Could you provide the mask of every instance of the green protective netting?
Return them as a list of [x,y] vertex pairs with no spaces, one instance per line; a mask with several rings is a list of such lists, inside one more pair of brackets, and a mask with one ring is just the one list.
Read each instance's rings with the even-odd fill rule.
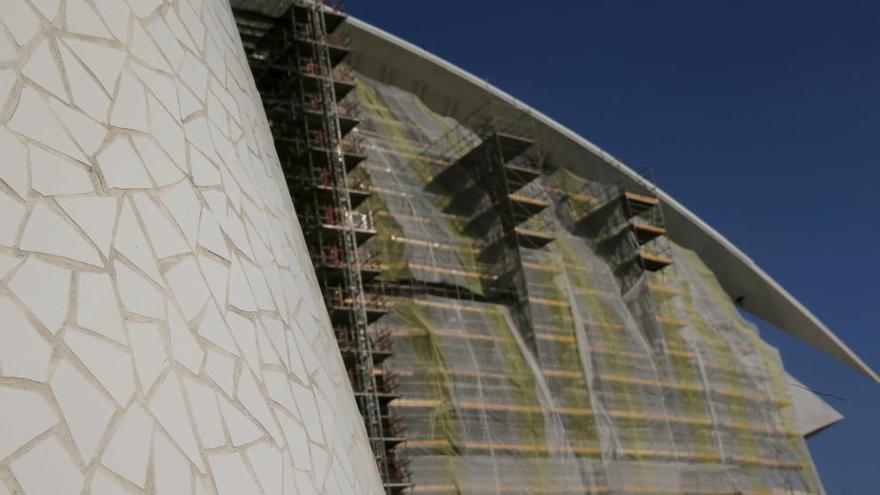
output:
[[[463,289],[445,296],[420,294],[393,297],[392,311],[375,324],[391,330],[394,353],[384,371],[395,377],[400,397],[390,405],[406,426],[408,442],[400,446],[409,458],[414,493],[461,494],[822,494],[822,488],[802,437],[798,435],[778,352],[761,339],[755,327],[743,320],[710,271],[695,253],[671,244],[665,250],[674,263],[660,272],[640,275],[623,290],[610,261],[572,227],[573,220],[594,209],[608,191],[562,170],[548,172],[523,190],[550,202],[540,221],[551,226],[556,240],[541,249],[518,248],[524,282],[521,307],[485,302],[485,288],[496,270],[478,259],[482,241],[462,233],[468,220],[457,213],[448,195],[428,191],[427,184],[451,162],[422,152],[459,124],[430,111],[414,95],[360,76],[355,97],[363,115],[357,133],[365,139],[368,159],[353,172],[353,180],[368,184],[373,196],[359,208],[372,212],[379,234],[366,246],[383,260],[383,282]],[[464,142],[480,142],[464,130]]]

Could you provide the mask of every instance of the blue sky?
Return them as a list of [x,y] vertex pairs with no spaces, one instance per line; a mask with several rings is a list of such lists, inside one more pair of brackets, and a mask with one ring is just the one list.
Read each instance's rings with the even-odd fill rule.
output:
[[[650,167],[658,184],[741,248],[826,323],[873,367],[880,371],[880,341],[877,337],[880,308],[880,7],[879,2],[750,1],[571,1],[565,2],[349,0],[349,12],[465,68],[565,124],[636,169]],[[848,419],[808,441],[829,495],[875,494],[880,442],[880,386],[770,326],[761,325],[765,338],[781,349],[787,368],[809,386],[846,399],[830,401]]]

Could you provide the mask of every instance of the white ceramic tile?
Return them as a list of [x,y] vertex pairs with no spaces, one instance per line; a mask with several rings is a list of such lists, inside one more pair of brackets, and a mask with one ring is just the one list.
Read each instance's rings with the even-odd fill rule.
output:
[[43,39],[37,47],[32,52],[30,57],[22,68],[21,73],[39,86],[63,100],[67,101],[67,96],[63,77],[59,68],[48,39]]
[[0,409],[0,459],[4,460],[12,453],[58,423],[58,419],[48,402],[39,393],[34,391],[0,385],[0,401],[3,405]]
[[214,216],[209,210],[205,209],[202,213],[200,221],[199,232],[199,244],[215,254],[229,260],[230,254],[226,241],[219,224]]
[[[0,108],[5,106],[14,87],[18,80],[18,76],[13,69],[2,69],[0,72]],[[3,61],[5,57],[2,46],[7,43],[4,37],[0,35],[0,61]],[[13,52],[13,59],[14,57],[14,50]]]
[[184,54],[184,59],[179,71],[179,75],[184,84],[197,96],[203,96],[207,94],[208,70],[202,62],[190,53],[188,52]]
[[128,30],[130,10],[126,3],[115,0],[93,0],[101,17],[118,40],[125,42],[128,38]]
[[261,325],[257,324],[257,343],[261,362],[263,365],[286,366],[286,364],[281,361],[278,355],[264,330],[262,329]]
[[32,210],[25,225],[20,244],[20,249],[65,257],[99,267],[103,267],[103,262],[97,250],[84,238],[58,213],[50,207],[48,201],[38,201]]
[[250,370],[243,368],[240,375],[237,391],[237,397],[240,402],[251,415],[256,418],[266,431],[268,431],[275,441],[277,445],[283,445],[283,437],[272,412],[259,388],[258,384]]
[[0,245],[13,247],[15,244],[16,238],[23,219],[26,212],[25,206],[14,198],[0,189]]
[[173,359],[191,371],[195,374],[199,374],[204,356],[204,352],[199,344],[194,337],[190,328],[183,318],[175,308],[168,308],[168,317],[171,349]]
[[98,164],[105,182],[110,188],[125,189],[153,188],[153,184],[142,163],[128,139],[118,135],[115,140],[102,150],[97,156]]
[[147,30],[175,71],[180,67],[184,55],[184,51],[179,42],[177,41],[165,22],[161,19],[156,19],[148,22]]
[[309,441],[306,431],[299,422],[282,411],[280,411],[275,415],[279,420],[288,447],[288,451],[291,453],[296,469],[308,471],[311,470],[311,458],[308,446]]
[[49,21],[53,21],[56,17],[58,13],[61,2],[61,0],[29,0],[34,7]]
[[49,383],[52,391],[57,401],[75,444],[85,462],[89,463],[93,457],[100,441],[113,415],[117,410],[114,402],[105,396],[94,384],[91,380],[70,364],[67,360],[63,359],[58,365]]
[[230,454],[215,454],[210,456],[208,461],[217,486],[219,495],[262,494],[259,487],[248,470],[241,455],[237,453]]
[[159,272],[157,262],[135,216],[134,211],[128,199],[123,200],[122,207],[113,245],[116,250],[157,283],[163,285],[163,280]]
[[169,215],[162,211],[146,193],[140,192],[133,195],[135,207],[139,213],[156,254],[159,259],[188,252],[190,252],[190,248],[175,224],[169,219]]
[[66,45],[61,44],[59,48],[72,95],[74,104],[80,109],[94,119],[102,123],[107,121],[109,111],[111,107],[111,100],[105,91]]
[[29,6],[27,0],[5,0],[4,7],[0,12],[0,16],[7,28],[15,39],[21,45],[27,45],[40,31],[40,21],[38,17]]
[[224,397],[218,395],[218,401],[221,413],[233,446],[237,447],[257,440],[264,436],[263,432],[256,423],[238,409]]
[[229,303],[238,308],[244,311],[257,311],[257,305],[255,301],[241,262],[238,257],[233,256],[230,276],[228,293]]
[[270,446],[265,443],[259,443],[247,449],[246,456],[249,463],[252,467],[256,474],[257,480],[262,487],[265,494],[281,494],[282,490],[282,474],[283,470],[282,463],[283,462],[282,453],[274,447]]
[[127,0],[136,15],[141,18],[150,16],[154,11],[162,5],[162,0]]
[[86,162],[86,158],[58,121],[51,117],[52,113],[44,100],[33,88],[25,87],[22,91],[16,110],[7,125],[9,129],[19,133],[54,150],[58,151],[78,160]]
[[314,476],[316,484],[320,491],[323,487],[329,465],[329,457],[324,449],[310,442],[310,449]]
[[50,332],[54,333],[58,331],[66,318],[68,313],[71,276],[71,270],[48,263],[31,255],[21,266],[8,284],[11,290]]
[[198,186],[213,186],[221,184],[221,178],[218,169],[196,148],[190,145],[190,164],[192,171],[193,179],[193,183]]
[[198,329],[199,335],[208,340],[215,345],[234,355],[238,355],[239,352],[226,323],[215,304],[209,303],[201,320],[198,325]]
[[[214,298],[218,305],[225,306],[226,300],[226,292],[229,273],[229,267],[222,262],[208,255],[200,254],[198,257],[198,263]],[[203,214],[207,212],[206,209]]]
[[154,436],[153,453],[153,494],[158,495],[174,495],[191,493],[191,472],[190,465],[170,440],[158,430]]
[[168,364],[168,359],[159,330],[155,323],[129,321],[127,324],[132,352],[139,382],[144,396],[149,395],[155,381]]
[[32,183],[33,189],[46,196],[55,195],[65,195],[87,193],[92,192],[94,188],[86,167],[60,155],[45,150],[39,146],[29,145],[31,165]]
[[230,204],[233,208],[229,208],[228,211],[227,222],[225,231],[236,247],[241,250],[245,257],[250,259],[254,259],[253,251],[248,241],[244,225],[239,216],[234,212],[234,204],[231,200]]
[[155,43],[146,32],[139,22],[134,22],[133,25],[132,39],[130,47],[130,51],[142,64],[155,69],[171,73],[173,71]]
[[134,392],[135,387],[132,357],[130,353],[125,351],[101,338],[73,328],[67,328],[64,332],[64,341],[67,345],[106,391],[110,394],[120,407],[125,407]]
[[28,165],[27,148],[13,135],[4,127],[0,127],[0,147],[4,152],[4,166],[0,168],[0,179],[4,182],[23,199],[27,197],[30,186],[28,178]]
[[175,117],[170,114],[158,101],[154,96],[148,95],[148,106],[150,113],[153,134],[156,138],[159,144],[169,155],[176,164],[182,168],[186,168],[186,145],[184,132],[182,128]]
[[78,291],[77,322],[80,326],[101,334],[123,344],[127,344],[127,340],[115,290],[110,276],[105,273],[80,272],[77,287]]
[[115,260],[114,267],[116,276],[115,278],[124,310],[140,315],[157,319],[163,319],[165,315],[164,306],[164,297],[148,280],[137,272],[120,262]]
[[101,463],[108,468],[129,481],[141,487],[145,487],[154,423],[147,411],[139,403],[134,403],[125,413],[116,428],[101,458]]
[[156,183],[158,187],[163,187],[177,182],[185,177],[183,173],[173,162],[166,152],[161,149],[150,137],[144,136],[133,136],[132,139],[138,152],[142,158],[148,172]]
[[4,278],[15,268],[23,261],[23,259],[6,253],[0,252],[0,278]]
[[235,361],[224,354],[214,351],[209,350],[207,353],[204,370],[206,375],[224,391],[230,396],[234,395],[233,387],[234,381]]
[[62,124],[70,133],[81,149],[88,155],[93,155],[100,147],[107,135],[107,129],[103,126],[84,113],[78,110],[68,106],[56,99],[49,99],[49,105]]
[[293,415],[298,415],[296,404],[290,389],[288,378],[284,372],[275,370],[264,370],[262,373],[264,381],[271,399],[282,406]]
[[225,444],[225,434],[222,420],[217,403],[216,394],[212,388],[185,377],[184,384],[191,405],[197,433],[204,448],[216,448]]
[[260,368],[259,357],[257,348],[255,328],[253,322],[249,319],[231,311],[226,313],[226,319],[233,337],[242,353],[242,355],[252,371],[259,372]]
[[88,4],[83,0],[67,0],[66,9],[67,25],[68,31],[83,35],[104,38],[110,38],[111,34],[104,25],[97,12]]
[[165,272],[165,276],[187,320],[191,320],[201,311],[209,297],[210,293],[205,283],[194,257],[188,256]]
[[191,246],[196,244],[201,205],[195,192],[189,181],[182,181],[177,184],[162,189],[160,193],[162,199],[166,206],[185,235]]
[[253,264],[245,260],[241,260],[243,268],[259,309],[268,311],[272,311],[276,309],[264,277],[262,272]]
[[124,485],[104,472],[99,470],[93,475],[89,488],[90,495],[132,495],[132,492]]
[[311,440],[323,444],[324,438],[316,402],[312,390],[292,381],[291,386],[300,414],[300,417],[304,424]]
[[204,466],[199,448],[192,429],[190,416],[183,399],[183,391],[180,385],[176,372],[172,369],[158,386],[152,398],[149,402],[149,409],[168,433],[174,442],[186,455],[199,471],[204,472]]
[[165,21],[174,38],[178,40],[180,44],[187,48],[194,53],[199,53],[200,49],[184,27],[182,22],[174,10],[168,9],[165,13]]
[[105,257],[109,255],[118,206],[118,199],[113,196],[95,196],[91,197],[60,197],[55,199],[61,207],[86,234],[94,243]]
[[127,72],[123,71],[118,84],[118,89],[110,113],[110,122],[113,126],[145,132],[149,132],[149,123],[145,89],[141,82]]
[[54,436],[49,436],[41,441],[30,450],[11,462],[9,468],[26,495],[39,494],[76,495],[81,492],[83,484],[83,476],[68,452]]
[[173,77],[167,74],[147,68],[136,62],[132,62],[131,67],[137,76],[144,84],[151,95],[155,96],[164,108],[173,118],[175,122],[179,122],[181,117],[179,106],[179,99],[176,81]]
[[112,95],[114,91],[125,61],[126,54],[124,51],[101,44],[72,38],[64,38],[63,41],[97,78],[108,94]]

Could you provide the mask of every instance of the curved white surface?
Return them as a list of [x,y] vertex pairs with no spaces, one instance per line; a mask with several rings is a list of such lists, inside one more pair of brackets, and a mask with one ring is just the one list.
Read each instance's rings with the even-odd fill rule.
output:
[[0,340],[0,494],[321,494],[382,493],[380,482],[273,145],[273,141],[226,0],[3,0],[0,4]]
[[734,299],[742,296],[746,310],[803,340],[879,382],[880,377],[824,324],[733,244],[678,202],[619,161],[582,137],[550,118],[475,76],[405,41],[360,20],[350,18],[344,27],[352,37],[351,66],[365,75],[416,94],[434,111],[457,118],[464,117],[490,99],[503,100],[533,116],[538,124],[537,134],[542,148],[551,163],[574,170],[585,176],[599,179],[614,175],[616,179],[651,190],[662,200],[671,238],[676,242],[697,252],[713,271],[728,294]]

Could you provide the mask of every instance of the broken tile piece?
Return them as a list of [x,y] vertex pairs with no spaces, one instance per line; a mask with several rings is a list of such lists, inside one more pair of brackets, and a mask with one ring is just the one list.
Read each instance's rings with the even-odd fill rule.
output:
[[8,284],[9,288],[46,327],[53,334],[59,330],[67,316],[70,286],[71,282],[71,273],[69,269],[53,265],[31,255],[19,269]]
[[133,366],[131,354],[122,350],[101,338],[73,328],[66,328],[64,334],[64,341],[76,356],[97,379],[103,388],[110,394],[120,407],[125,407],[135,390]]
[[104,256],[108,256],[112,241],[113,230],[118,209],[118,198],[114,196],[94,196],[90,197],[60,197],[55,199],[63,210],[84,230],[86,234],[95,244]]
[[151,493],[158,495],[177,495],[181,493],[190,493],[191,475],[190,464],[173,443],[162,432],[157,430],[154,436],[153,447],[153,489]]
[[233,385],[235,361],[231,358],[225,355],[215,351],[208,351],[205,366],[205,373],[224,391],[231,397],[233,394]]
[[46,196],[78,194],[92,192],[94,189],[88,173],[83,166],[54,153],[32,144],[29,146],[31,162],[32,188]]
[[157,283],[163,286],[164,282],[159,272],[158,264],[134,214],[134,211],[127,197],[123,202],[118,226],[113,244],[114,248]]
[[113,100],[113,105],[110,111],[110,124],[119,127],[149,133],[149,125],[145,89],[140,82],[127,72],[123,72],[120,78],[117,93]]
[[199,374],[204,356],[204,352],[195,338],[190,328],[183,318],[175,308],[169,308],[168,315],[170,338],[173,359],[187,368],[195,374]]
[[48,106],[41,96],[33,88],[25,87],[22,91],[17,108],[7,125],[9,129],[19,133],[54,150],[58,151],[82,162],[87,162],[86,158],[68,135],[65,129],[54,119]]
[[0,180],[4,181],[21,199],[26,199],[30,187],[28,177],[28,165],[27,148],[11,133],[7,130],[5,126],[0,126],[0,147],[4,152],[4,158],[3,167],[0,167]]
[[184,382],[193,412],[197,432],[204,448],[216,448],[225,444],[224,429],[217,402],[216,394],[212,388],[186,378]]
[[5,0],[3,6],[4,7],[0,13],[0,18],[2,18],[7,28],[18,43],[23,46],[28,44],[40,30],[40,21],[38,17],[30,7],[26,0]]
[[5,386],[0,386],[0,401],[3,405],[0,411],[0,459],[4,459],[10,454],[56,424],[58,419],[45,399],[35,391]]
[[108,95],[112,95],[123,68],[126,56],[125,52],[119,49],[106,46],[102,44],[67,37],[62,40],[90,70],[97,78],[106,91]]
[[107,129],[90,117],[76,109],[70,107],[59,101],[54,99],[50,99],[49,104],[55,114],[72,135],[77,143],[87,155],[92,155],[97,151],[107,135]]
[[221,414],[223,418],[233,446],[238,446],[252,442],[264,436],[262,430],[250,419],[225,398],[221,396],[218,396]]
[[138,403],[133,403],[125,413],[102,456],[101,463],[124,478],[141,487],[145,487],[150,451],[150,446],[153,434],[153,422],[146,410]]
[[205,468],[191,425],[190,415],[184,402],[182,389],[176,372],[172,369],[159,384],[152,398],[149,402],[149,408],[171,437],[177,446],[181,449],[200,472],[204,472]]
[[168,270],[165,275],[186,319],[191,320],[200,312],[210,295],[195,259],[192,256],[188,256]]
[[26,207],[4,191],[0,190],[0,245],[11,247],[15,245],[16,238],[23,219],[26,212]]
[[124,308],[128,311],[140,315],[157,319],[164,319],[164,297],[148,280],[132,269],[117,260],[114,264],[116,275],[116,280]]
[[104,25],[97,12],[94,11],[92,7],[83,0],[67,0],[66,10],[67,24],[68,31],[79,34],[103,38],[110,38],[111,34]]
[[67,101],[67,96],[64,81],[55,56],[52,52],[48,38],[45,38],[33,51],[30,57],[21,70],[22,74],[30,79],[39,86],[55,95],[62,100]]
[[20,244],[20,249],[30,251],[45,253],[64,257],[99,267],[103,267],[103,262],[97,250],[85,239],[62,216],[49,206],[47,201],[41,199],[34,207],[26,223]]
[[124,189],[142,189],[153,188],[153,184],[142,163],[128,139],[120,135],[109,145],[97,155],[97,161],[105,183],[111,188]]
[[24,378],[44,383],[48,377],[49,362],[52,352],[51,346],[16,305],[8,297],[0,296],[0,314],[4,318],[3,329],[0,333],[0,369],[2,376]]
[[124,345],[128,343],[125,333],[122,317],[119,311],[118,299],[110,276],[105,273],[80,272],[79,276],[78,287],[77,323],[82,327],[103,335]]
[[73,103],[80,109],[98,122],[107,122],[108,114],[111,104],[110,99],[105,91],[68,47],[62,44],[60,50],[73,99]]
[[30,450],[11,462],[9,467],[25,494],[81,494],[84,479],[83,475],[68,453],[55,436],[49,436],[41,441]]
[[134,203],[141,217],[157,256],[159,259],[191,251],[190,247],[177,228],[166,215],[144,192],[134,194]]
[[168,360],[159,330],[155,323],[130,321],[127,323],[135,367],[144,397],[149,394],[155,381],[168,364]]
[[186,177],[181,170],[175,165],[166,152],[161,149],[150,137],[144,136],[133,136],[133,140],[138,152],[142,158],[148,172],[156,183],[158,187],[163,187],[174,183]]
[[106,398],[90,379],[85,376],[64,358],[57,367],[49,383],[52,391],[58,403],[75,444],[86,463],[89,464],[94,455],[98,445],[116,409],[115,404],[110,399]]
[[231,453],[229,454],[216,454],[209,456],[209,462],[214,479],[220,495],[235,495],[248,493],[253,494],[260,493],[260,489],[254,480],[247,468],[241,455],[237,453]]

